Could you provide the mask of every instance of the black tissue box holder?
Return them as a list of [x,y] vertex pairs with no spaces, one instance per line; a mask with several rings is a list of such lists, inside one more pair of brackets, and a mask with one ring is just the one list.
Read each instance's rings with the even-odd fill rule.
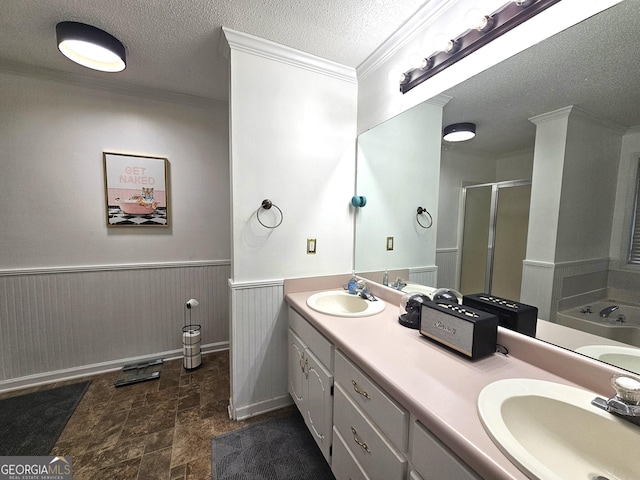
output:
[[535,307],[484,293],[463,295],[463,304],[479,310],[494,314],[498,317],[499,325],[535,338],[537,325],[538,309]]
[[494,315],[452,302],[440,301],[426,302],[422,305],[421,313],[420,333],[425,336],[473,360],[492,354],[496,351],[498,318]]

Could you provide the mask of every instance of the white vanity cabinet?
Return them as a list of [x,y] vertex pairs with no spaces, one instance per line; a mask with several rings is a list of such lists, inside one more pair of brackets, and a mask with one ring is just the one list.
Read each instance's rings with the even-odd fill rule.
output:
[[327,461],[331,465],[332,428],[333,420],[333,345],[293,309],[289,307],[288,354],[288,364],[289,392],[301,413],[307,426],[321,450]]
[[415,470],[411,472],[410,480],[481,480],[481,477],[477,475],[445,445],[441,442],[418,421],[414,420],[411,424],[409,456]]
[[[405,480],[407,472],[407,460],[403,452],[407,450],[409,413],[340,352],[336,350],[335,361],[334,429],[342,445],[334,449],[334,463],[332,469],[337,480],[347,480],[351,478],[368,478],[372,480]],[[353,466],[353,463],[360,468],[360,476],[354,475],[347,471],[340,471],[339,467],[343,465]]]
[[383,389],[356,364],[342,352],[335,349],[334,345],[294,309],[289,306],[288,355],[288,390],[304,418],[306,424],[329,464],[337,480],[481,480],[465,463],[437,438],[394,398]]

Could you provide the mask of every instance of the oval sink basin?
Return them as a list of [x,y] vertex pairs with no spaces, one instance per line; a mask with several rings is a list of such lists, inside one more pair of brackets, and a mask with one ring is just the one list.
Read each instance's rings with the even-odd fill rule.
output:
[[351,294],[345,291],[326,291],[311,295],[307,300],[307,305],[312,309],[321,313],[335,316],[346,317],[362,317],[374,315],[382,312],[385,308],[385,304],[382,300],[370,301],[364,299],[357,295]]
[[545,480],[557,480],[576,479],[591,480],[598,479],[619,480],[637,478],[640,471],[640,456],[630,451],[628,445],[640,445],[640,428],[592,405],[591,401],[598,395],[582,389],[545,381],[526,379],[510,379],[492,383],[482,390],[478,399],[478,407],[481,420],[491,438],[507,457],[531,478]]
[[575,349],[576,352],[593,358],[636,373],[640,373],[640,350],[636,347],[627,347],[603,345],[590,345]]
[[431,298],[433,294],[438,288],[429,287],[424,285],[418,284],[409,283],[404,287],[403,287],[401,291],[407,293],[418,293],[427,295]]

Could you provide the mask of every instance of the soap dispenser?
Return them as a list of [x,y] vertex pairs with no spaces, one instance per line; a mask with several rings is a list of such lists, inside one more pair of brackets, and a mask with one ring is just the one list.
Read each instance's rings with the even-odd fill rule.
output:
[[389,276],[388,271],[385,270],[383,274],[383,278],[382,282],[384,286],[389,286]]
[[352,276],[349,280],[347,286],[348,292],[351,294],[357,294],[358,286],[358,281],[354,271],[353,273],[352,271]]

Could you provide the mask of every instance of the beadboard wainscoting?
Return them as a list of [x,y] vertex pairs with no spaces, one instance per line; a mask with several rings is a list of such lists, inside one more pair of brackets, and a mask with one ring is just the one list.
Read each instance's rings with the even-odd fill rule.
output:
[[427,267],[417,267],[409,269],[409,282],[414,283],[430,286],[434,286],[437,284],[438,272],[438,266],[429,266]]
[[292,400],[287,389],[287,309],[284,300],[284,281],[256,282],[229,282],[230,292],[231,319],[230,345],[231,391],[229,413],[231,418],[240,420],[291,404]]
[[458,273],[459,269],[458,254],[458,248],[455,247],[451,248],[438,248],[436,251],[437,279],[437,284],[434,286],[445,288],[453,288],[459,290],[459,284]]
[[230,260],[214,261],[19,270],[0,270],[0,391],[100,371],[119,368],[125,364],[151,358],[168,358],[180,356],[182,351],[182,328],[185,317],[185,302],[193,297],[201,303],[192,313],[192,323],[202,325],[202,343],[204,351],[227,349],[229,335],[227,282],[230,274]]

